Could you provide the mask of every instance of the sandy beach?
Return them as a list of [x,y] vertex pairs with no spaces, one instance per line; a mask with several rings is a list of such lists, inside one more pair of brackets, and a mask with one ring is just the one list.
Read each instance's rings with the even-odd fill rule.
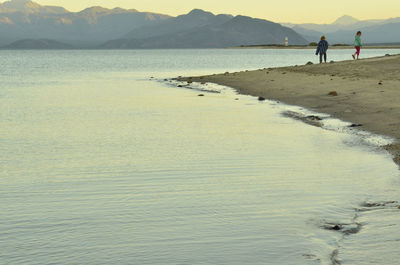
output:
[[[375,133],[392,137],[400,140],[400,55],[354,60],[333,63],[262,69],[254,71],[239,72],[197,77],[182,78],[182,81],[209,82],[228,86],[234,88],[240,93],[280,101],[284,103],[301,106],[320,112],[329,114],[342,120],[361,125],[361,129]],[[395,162],[400,163],[400,144],[396,143],[385,148],[393,154]]]
[[[249,45],[251,46],[246,46],[230,47],[230,49],[302,49],[306,50],[311,49],[311,50],[316,49],[316,46],[300,45],[292,45],[288,46],[280,45]],[[400,45],[370,45],[368,46],[363,46],[363,49],[400,49]],[[349,49],[353,50],[355,48],[351,45],[330,45],[329,49],[332,50],[342,50],[346,49],[347,50]]]

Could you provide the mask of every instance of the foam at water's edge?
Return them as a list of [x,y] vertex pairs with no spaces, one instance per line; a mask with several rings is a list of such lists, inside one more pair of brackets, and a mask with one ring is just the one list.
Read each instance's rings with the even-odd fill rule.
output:
[[[362,143],[374,147],[384,148],[385,147],[393,144],[397,141],[394,138],[365,131],[360,129],[360,125],[348,122],[335,118],[328,114],[316,112],[303,107],[287,104],[267,99],[262,102],[279,109],[282,116],[293,118],[314,126],[320,127],[324,129],[341,133],[349,134],[358,136]],[[258,100],[255,97],[238,94],[234,88],[213,83],[184,82],[174,79],[170,80],[169,79],[167,84],[206,93],[217,93],[226,95],[230,95],[237,98],[238,96],[250,98],[250,100]]]

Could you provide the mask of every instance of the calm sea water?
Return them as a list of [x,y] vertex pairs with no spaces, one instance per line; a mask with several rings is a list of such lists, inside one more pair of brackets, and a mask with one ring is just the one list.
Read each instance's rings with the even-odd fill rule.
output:
[[[272,102],[260,103],[254,98],[236,95],[228,89],[219,94],[206,92],[205,97],[198,97],[199,92],[174,86],[160,80],[169,77],[299,64],[315,59],[311,50],[157,50],[153,51],[1,51],[0,86],[0,264],[227,264],[231,265],[256,264],[396,264],[400,258],[400,213],[398,209],[400,178],[399,170],[388,155],[354,135],[316,128],[282,116],[282,106]],[[349,59],[350,50],[330,51],[330,60]],[[373,56],[399,52],[394,50],[364,50],[363,56]]]

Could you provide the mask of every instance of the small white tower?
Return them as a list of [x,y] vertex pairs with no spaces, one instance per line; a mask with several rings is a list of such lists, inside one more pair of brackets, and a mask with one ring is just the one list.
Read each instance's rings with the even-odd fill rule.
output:
[[289,40],[287,36],[285,39],[285,46],[288,47],[289,45]]

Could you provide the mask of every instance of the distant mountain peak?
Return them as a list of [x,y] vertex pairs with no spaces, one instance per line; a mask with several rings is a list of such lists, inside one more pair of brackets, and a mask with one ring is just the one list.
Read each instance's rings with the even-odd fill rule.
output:
[[138,10],[134,9],[125,9],[118,7],[111,9],[115,12],[120,12],[118,13],[127,12],[139,12]]
[[96,13],[109,12],[110,10],[111,9],[104,8],[100,6],[94,6],[87,8],[81,11],[80,13],[87,13],[91,12]]
[[4,2],[4,4],[8,3],[9,4],[16,4],[20,5],[32,3],[32,1],[30,0],[12,0]]
[[189,12],[189,14],[201,13],[205,13],[207,12],[201,9],[196,8],[194,9]]
[[197,16],[200,15],[214,15],[211,12],[205,11],[201,9],[194,9],[187,14],[188,15],[193,15],[191,16],[195,15]]
[[11,1],[7,1],[2,4],[5,8],[9,8],[18,10],[22,10],[27,8],[28,7],[32,8],[33,7],[40,7],[40,5],[29,0],[9,0]]
[[238,15],[234,17],[234,19],[243,20],[247,20],[252,19],[252,18],[248,16]]
[[2,12],[18,12],[31,14],[32,13],[59,13],[57,14],[69,12],[67,10],[61,7],[45,6],[43,6],[35,2],[28,0],[9,0],[11,1],[7,1],[2,4],[0,2],[0,8]]
[[340,25],[349,25],[354,24],[358,22],[359,22],[359,20],[353,17],[348,15],[346,15],[339,17],[335,22],[334,20],[333,24]]

